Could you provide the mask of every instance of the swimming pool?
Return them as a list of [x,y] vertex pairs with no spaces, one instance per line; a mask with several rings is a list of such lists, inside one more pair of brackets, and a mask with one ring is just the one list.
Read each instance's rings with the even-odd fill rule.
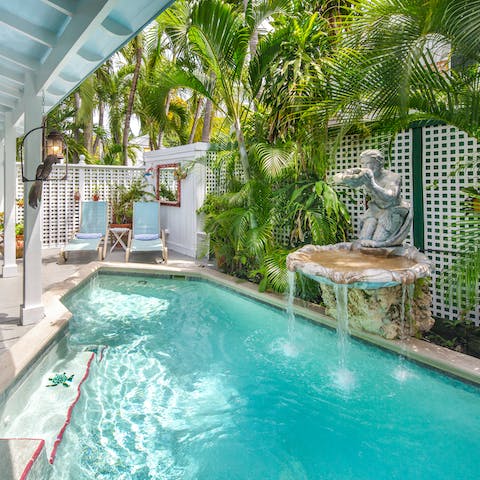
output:
[[477,451],[480,447],[480,389],[400,359],[395,355],[351,339],[344,364],[348,374],[341,369],[335,332],[298,318],[293,333],[289,331],[287,316],[281,311],[208,282],[141,276],[101,274],[66,298],[66,305],[74,314],[69,327],[68,349],[79,352],[92,345],[106,346],[103,355],[82,387],[82,392],[58,449],[51,478],[62,480],[105,479],[393,479],[478,479]]

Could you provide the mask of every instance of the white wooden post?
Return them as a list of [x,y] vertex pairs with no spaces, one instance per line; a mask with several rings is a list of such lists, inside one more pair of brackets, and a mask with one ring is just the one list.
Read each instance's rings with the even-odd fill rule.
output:
[[[21,324],[26,325],[39,322],[44,317],[44,308],[42,302],[42,274],[41,214],[40,216],[41,203],[36,210],[28,205],[28,194],[33,182],[25,182],[24,187],[24,231],[25,237],[23,275],[23,303],[20,314]],[[42,162],[42,133],[40,129],[29,135],[25,141],[24,150],[24,175],[29,179],[34,179],[38,165]],[[34,89],[30,89],[30,94],[26,95],[24,122],[26,133],[40,126],[42,121],[42,98],[32,93]]]
[[4,169],[5,165],[5,147],[4,136],[5,138],[4,126],[0,128],[0,212],[4,212],[4,196],[5,198],[4,189],[4,183],[5,173]]
[[78,187],[80,195],[80,202],[85,201],[85,168],[86,164],[85,159],[85,155],[81,154],[83,155],[79,155],[79,160],[78,164],[79,166],[79,170]]
[[6,113],[5,124],[5,139],[3,165],[4,174],[3,178],[4,182],[4,262],[2,272],[2,277],[12,277],[17,275],[16,252],[16,240],[15,236],[16,210],[15,196],[16,188],[16,134],[10,113]]

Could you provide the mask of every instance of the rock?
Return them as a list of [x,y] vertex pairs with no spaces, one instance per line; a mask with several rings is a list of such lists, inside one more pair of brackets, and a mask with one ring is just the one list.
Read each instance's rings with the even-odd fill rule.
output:
[[[348,288],[348,311],[350,328],[379,335],[388,339],[404,338],[408,336],[414,336],[421,332],[429,331],[435,322],[430,312],[431,297],[427,282],[421,279],[416,281],[415,288],[405,287],[405,295],[402,290],[402,286],[385,287],[373,290],[366,290],[355,288]],[[337,308],[334,290],[332,286],[320,283],[322,298],[326,307],[326,313],[337,319]],[[401,304],[404,297],[404,305]]]

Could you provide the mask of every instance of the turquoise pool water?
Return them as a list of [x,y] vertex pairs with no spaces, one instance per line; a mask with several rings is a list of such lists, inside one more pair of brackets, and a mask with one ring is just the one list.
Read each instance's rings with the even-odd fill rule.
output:
[[72,350],[88,344],[107,345],[103,360],[92,369],[58,451],[51,478],[55,480],[111,479],[197,479],[201,480],[260,479],[292,480],[315,479],[479,479],[478,454],[480,450],[480,390],[357,341],[350,341],[344,371],[339,366],[336,332],[297,319],[293,333],[289,333],[287,314],[206,282],[103,274],[68,298],[66,302],[74,314],[68,340]]

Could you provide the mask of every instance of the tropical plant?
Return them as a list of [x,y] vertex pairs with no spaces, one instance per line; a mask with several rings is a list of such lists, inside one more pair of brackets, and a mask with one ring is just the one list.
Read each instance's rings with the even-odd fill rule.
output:
[[468,197],[463,203],[462,214],[454,219],[454,226],[456,233],[453,239],[458,250],[462,253],[445,273],[441,280],[444,287],[450,292],[451,298],[459,309],[461,318],[465,319],[466,315],[480,303],[480,290],[479,286],[480,280],[480,187],[467,187],[461,190]]
[[155,195],[150,191],[146,183],[143,179],[135,179],[129,186],[121,185],[114,189],[111,196],[112,218],[113,223],[120,224],[131,224],[133,216],[133,203],[142,200],[155,199]]
[[136,91],[137,91],[137,85],[140,74],[140,69],[142,64],[143,46],[143,36],[140,32],[126,47],[122,48],[122,52],[125,56],[128,63],[133,63],[135,64],[126,107],[125,118],[122,141],[122,148],[123,164],[128,166],[128,150],[130,129],[130,125]]

